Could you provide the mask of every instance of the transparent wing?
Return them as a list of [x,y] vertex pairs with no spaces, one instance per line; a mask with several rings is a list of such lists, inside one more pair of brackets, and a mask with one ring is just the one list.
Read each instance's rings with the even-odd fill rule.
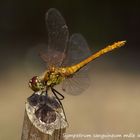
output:
[[62,16],[59,11],[53,8],[50,8],[46,14],[46,22],[48,33],[48,46],[47,53],[41,53],[41,56],[44,61],[48,63],[49,67],[50,65],[61,66],[62,63],[66,56],[65,54],[67,47],[67,45],[69,34],[68,28],[63,17]]
[[70,66],[76,64],[80,62],[86,58],[91,55],[91,52],[85,39],[81,34],[76,33],[74,34],[70,37],[70,38],[67,51],[66,54],[66,58],[64,62],[63,63],[64,66]]
[[46,68],[45,64],[39,56],[39,52],[46,49],[46,44],[38,44],[38,45],[30,47],[29,47],[28,51],[27,51],[25,56],[24,59],[24,65],[23,63],[24,67],[24,71],[28,76],[32,76],[33,72],[35,74],[33,75],[38,75],[46,70]]
[[[64,63],[65,66],[69,66],[80,62],[86,58],[91,55],[91,53],[87,43],[83,36],[80,34],[73,34],[70,39],[69,43],[69,47],[67,51],[67,57]],[[79,71],[73,75],[73,77],[66,79],[62,84],[62,89],[67,93],[72,95],[76,95],[80,94],[87,89],[90,83],[90,81],[88,77],[88,70],[89,66],[86,66]]]
[[88,69],[86,68],[82,68],[79,72],[75,73],[75,75],[71,78],[66,79],[62,84],[62,90],[67,93],[73,95],[78,95],[82,93],[88,88],[90,84],[90,80],[88,76]]

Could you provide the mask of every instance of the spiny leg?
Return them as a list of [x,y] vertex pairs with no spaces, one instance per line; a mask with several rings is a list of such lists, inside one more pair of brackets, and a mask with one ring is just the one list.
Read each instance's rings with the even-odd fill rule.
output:
[[[63,100],[64,98],[64,96],[52,87],[51,88],[52,91],[53,89],[52,93],[54,91],[56,93],[60,96],[62,97],[60,98],[56,95],[54,96],[56,96],[58,100]],[[61,104],[62,104],[62,103],[61,102]]]
[[[65,119],[68,123],[66,116],[63,105],[61,101],[62,100],[64,99],[64,96],[52,87],[51,88],[51,89],[54,95],[58,101],[62,108],[65,118]],[[59,98],[57,95],[57,94],[61,96],[63,98]]]
[[[60,93],[58,91],[51,87],[51,89],[54,95],[58,101],[62,108],[66,122],[69,122],[67,121],[66,114],[65,114],[64,108],[62,103],[61,100],[63,100],[64,99],[64,96]],[[60,134],[59,134],[59,139],[61,138],[62,131],[61,131],[61,123],[60,123]],[[61,96],[61,98],[58,97],[58,95]],[[59,94],[57,95],[57,94]]]

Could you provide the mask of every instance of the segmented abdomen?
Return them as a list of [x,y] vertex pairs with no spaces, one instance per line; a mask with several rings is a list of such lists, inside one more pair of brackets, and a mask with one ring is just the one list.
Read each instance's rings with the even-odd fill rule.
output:
[[103,49],[102,49],[89,57],[86,59],[77,64],[70,67],[67,67],[66,70],[67,73],[72,74],[76,72],[86,65],[93,60],[108,52],[120,47],[125,46],[123,45],[127,42],[125,41],[117,41],[119,42],[115,42],[114,44],[108,46]]

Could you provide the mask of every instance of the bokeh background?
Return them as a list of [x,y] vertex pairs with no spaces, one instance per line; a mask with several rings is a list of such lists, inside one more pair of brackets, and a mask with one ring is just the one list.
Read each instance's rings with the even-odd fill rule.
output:
[[56,8],[61,12],[65,19],[69,28],[71,34],[75,32],[81,33],[86,39],[92,52],[94,52],[115,41],[122,40],[127,40],[126,47],[121,48],[98,59],[93,62],[89,73],[90,75],[91,85],[81,96],[73,96],[65,95],[65,99],[63,102],[70,126],[67,130],[67,133],[82,134],[111,133],[118,134],[131,133],[140,134],[140,126],[139,122],[140,118],[140,47],[139,39],[140,33],[140,9],[139,11],[140,2],[135,0],[131,1],[114,1],[108,0],[104,1],[90,0],[73,0],[69,1],[61,0],[46,0],[36,1],[32,0],[28,1],[9,0],[5,0],[0,2],[0,80],[0,140],[19,140],[21,135],[25,104],[26,98],[30,96],[32,92],[28,87],[28,80],[33,76],[43,70],[42,62],[34,54],[38,48],[46,43],[47,39],[47,33],[45,23],[45,12],[52,7]]

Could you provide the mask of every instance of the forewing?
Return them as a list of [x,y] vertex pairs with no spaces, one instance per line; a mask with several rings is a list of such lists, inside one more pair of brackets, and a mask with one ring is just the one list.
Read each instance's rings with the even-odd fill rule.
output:
[[35,75],[40,75],[40,73],[43,73],[46,69],[46,68],[45,64],[39,56],[39,52],[43,51],[41,50],[46,50],[47,46],[46,48],[46,44],[37,44],[37,45],[30,47],[29,48],[25,55],[24,60],[24,71],[28,76],[32,76],[33,72]]
[[48,33],[48,46],[47,53],[41,54],[41,56],[45,62],[49,63],[47,64],[50,65],[61,66],[62,63],[66,56],[65,54],[67,47],[67,45],[69,34],[68,28],[63,17],[62,16],[59,11],[53,8],[50,8],[46,14],[46,22]]
[[[67,51],[67,58],[64,63],[64,66],[70,66],[78,63],[82,61],[86,58],[91,55],[91,53],[87,43],[83,36],[80,34],[73,34],[70,39],[69,43],[69,47]],[[67,93],[72,95],[76,95],[80,94],[87,89],[90,83],[90,81],[88,77],[88,70],[89,66],[86,66],[73,75],[73,77],[66,79],[62,84],[62,89]]]

